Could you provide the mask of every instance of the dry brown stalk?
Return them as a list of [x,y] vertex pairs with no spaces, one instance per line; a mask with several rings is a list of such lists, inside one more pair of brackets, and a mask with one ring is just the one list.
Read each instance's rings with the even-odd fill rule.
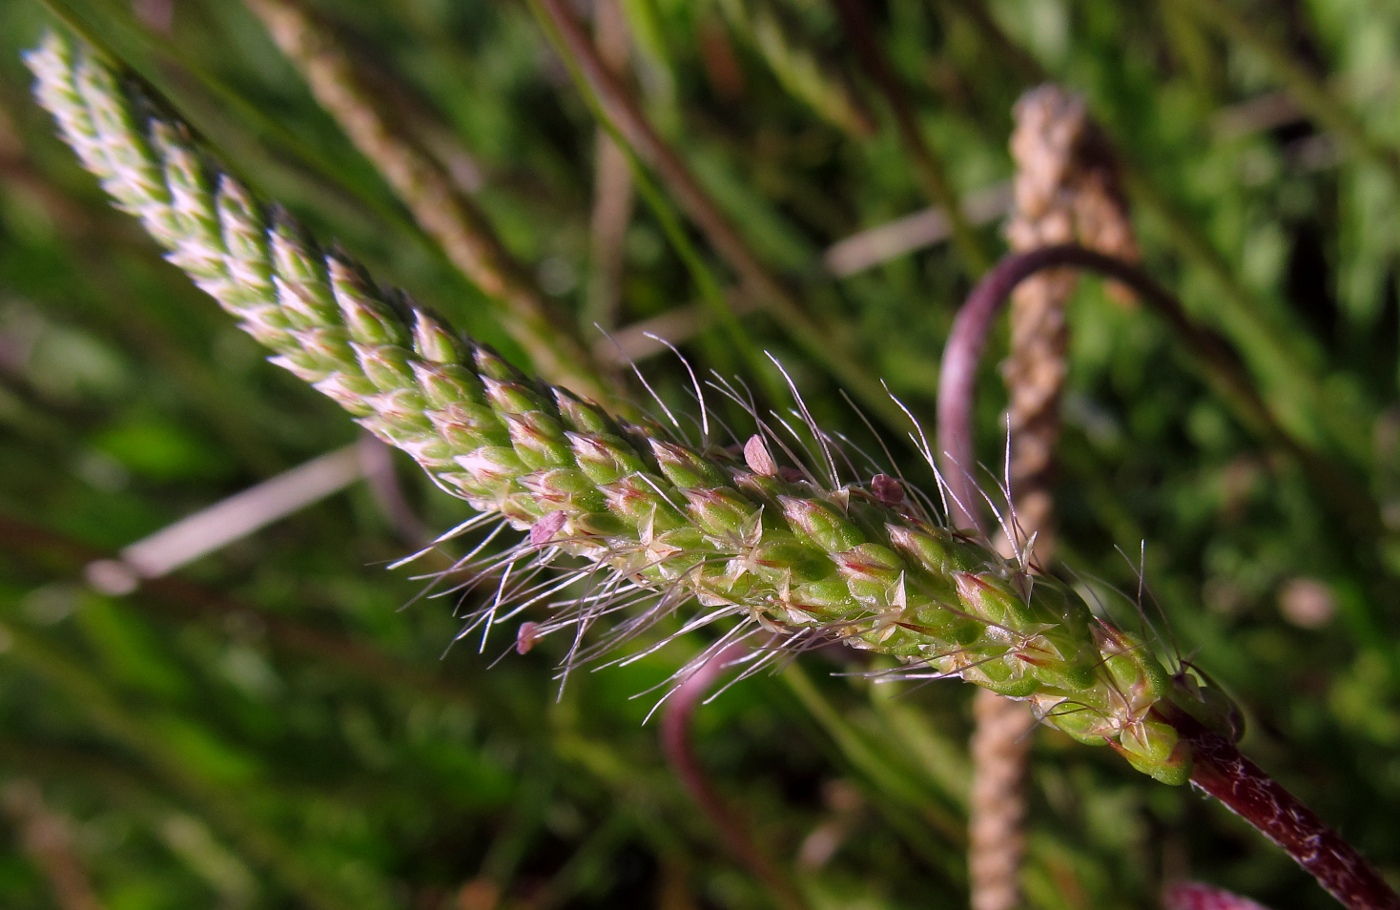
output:
[[[617,322],[624,263],[624,239],[633,210],[633,189],[629,162],[625,153],[600,125],[596,131],[594,201],[590,223],[591,265],[583,324],[585,332],[593,323],[610,332]],[[608,67],[620,77],[626,71],[629,53],[629,34],[620,0],[596,0],[594,7],[595,41],[600,56]]]
[[[1131,262],[1140,258],[1107,143],[1089,117],[1084,100],[1055,85],[1044,85],[1024,95],[1016,105],[1011,150],[1016,163],[1014,214],[1005,231],[1010,245],[1016,251],[1076,242],[1090,249]],[[1003,371],[1010,397],[1010,429],[1013,442],[1009,481],[1015,496],[1016,515],[1027,537],[1036,533],[1035,554],[1044,559],[1053,547],[1052,506],[1049,482],[1059,424],[1059,400],[1065,373],[1065,351],[1069,337],[1063,309],[1078,280],[1073,270],[1061,269],[1044,272],[1022,283],[1013,294],[1011,313],[1011,352]],[[1119,299],[1128,299],[1126,289],[1117,288]]]
[[[1044,85],[1024,95],[1016,106],[1011,149],[1016,165],[1014,209],[1005,232],[1012,248],[1019,251],[1074,242],[1132,262],[1139,254],[1107,145],[1089,117],[1083,100],[1055,85]],[[1012,295],[1010,355],[1004,367],[1012,445],[1009,480],[1020,541],[999,540],[999,549],[1011,554],[1033,537],[1032,562],[1049,560],[1054,544],[1053,454],[1060,430],[1059,404],[1066,371],[1067,325],[1064,307],[1078,280],[1073,269],[1046,270],[1020,284]],[[1023,706],[989,692],[978,692],[975,703],[976,728],[970,745],[975,766],[970,803],[969,860],[973,910],[1010,910],[1020,904],[1017,878],[1024,841],[1021,827],[1025,811],[1023,786],[1033,720]],[[1113,285],[1119,299],[1130,299],[1125,289]]]
[[395,115],[367,83],[328,24],[319,22],[298,0],[245,0],[246,5],[263,23],[272,39],[303,75],[316,99],[337,121],[358,149],[375,165],[426,232],[439,244],[449,260],[495,304],[495,314],[501,325],[525,351],[542,374],[578,393],[604,401],[610,398],[590,353],[565,327],[569,325],[498,238],[484,214],[434,158],[411,139],[409,131],[398,128]]
[[969,855],[970,907],[974,910],[1009,910],[1020,905],[1019,869],[1024,848],[1024,779],[1034,719],[1022,704],[998,696],[984,697],[980,691],[974,699],[975,728],[969,747],[974,770],[969,806]]

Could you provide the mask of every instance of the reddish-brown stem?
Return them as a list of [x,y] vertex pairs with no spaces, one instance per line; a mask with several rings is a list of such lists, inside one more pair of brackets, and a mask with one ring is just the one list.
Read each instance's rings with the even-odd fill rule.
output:
[[1192,785],[1213,796],[1283,849],[1345,907],[1355,910],[1400,910],[1400,898],[1357,850],[1299,800],[1240,752],[1235,744],[1180,712],[1170,711],[1170,720],[1191,746],[1193,758]]
[[1173,296],[1132,263],[1071,244],[1042,247],[1004,257],[972,290],[954,321],[942,359],[937,405],[940,466],[952,495],[950,519],[962,526],[979,527],[974,453],[971,426],[977,368],[993,323],[1019,283],[1044,269],[1069,266],[1096,272],[1128,285],[1204,358],[1258,418],[1273,423],[1233,353],[1221,338],[1193,323]]
[[680,684],[670,698],[662,720],[661,743],[668,760],[692,798],[719,833],[730,853],[767,887],[775,903],[787,910],[799,910],[805,905],[790,882],[757,845],[742,818],[715,790],[692,748],[691,723],[697,707],[709,689],[728,668],[751,652],[747,646],[735,642],[707,660]]
[[1385,531],[1374,502],[1357,490],[1348,478],[1339,475],[1332,464],[1283,429],[1259,395],[1239,356],[1223,337],[1192,320],[1175,296],[1132,263],[1071,244],[1044,247],[1006,256],[985,275],[969,295],[954,322],[943,356],[937,402],[939,462],[952,497],[950,520],[965,527],[979,527],[972,430],[972,409],[977,368],[992,325],[1018,283],[1047,268],[1073,267],[1101,274],[1130,287],[1143,303],[1158,314],[1195,359],[1203,375],[1247,427],[1294,458],[1325,494],[1324,501],[1333,504],[1338,517],[1348,522],[1357,533],[1379,534]]

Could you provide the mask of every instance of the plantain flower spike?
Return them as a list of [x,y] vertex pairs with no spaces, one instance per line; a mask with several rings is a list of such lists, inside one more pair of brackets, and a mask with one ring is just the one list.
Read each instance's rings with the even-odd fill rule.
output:
[[[830,440],[808,421],[812,468],[780,465],[775,453],[802,462],[786,438],[765,424],[742,448],[687,444],[677,426],[618,420],[596,404],[523,373],[488,348],[458,333],[400,292],[379,288],[349,257],[317,245],[295,221],[231,177],[144,86],[71,38],[51,33],[28,57],[39,102],[51,112],[63,137],[120,208],[136,216],[177,265],[273,354],[272,360],[332,398],[379,438],[406,451],[444,488],[483,514],[464,528],[496,521],[527,533],[519,543],[487,561],[522,581],[501,588],[473,624],[487,630],[546,600],[557,608],[546,620],[521,625],[521,651],[551,632],[570,628],[576,637],[569,661],[595,656],[668,614],[681,614],[683,631],[728,618],[732,626],[706,654],[748,635],[765,635],[766,655],[831,638],[898,659],[909,677],[956,677],[1030,704],[1044,722],[1087,744],[1110,746],[1141,771],[1173,785],[1188,780],[1193,757],[1170,720],[1182,710],[1228,736],[1234,729],[1228,701],[1185,671],[1170,673],[1141,638],[1099,619],[1072,588],[996,555],[982,539],[943,526],[929,497],[884,474],[841,480]],[[543,577],[537,569],[561,553],[579,558],[582,569]],[[584,646],[578,635],[605,614],[618,623],[601,641]],[[559,602],[577,578],[591,582],[589,595]]]

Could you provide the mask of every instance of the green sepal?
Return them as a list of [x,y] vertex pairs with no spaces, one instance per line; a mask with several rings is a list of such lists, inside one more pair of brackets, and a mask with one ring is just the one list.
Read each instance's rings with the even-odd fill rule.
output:
[[624,440],[616,436],[576,433],[565,433],[579,468],[596,484],[613,483],[625,477],[645,471],[645,465]]
[[654,532],[668,531],[688,524],[685,517],[660,495],[641,473],[598,487],[608,499],[609,510],[630,522],[633,528],[651,527]]
[[814,500],[781,495],[778,501],[789,524],[799,537],[808,541],[822,550],[833,553],[849,550],[866,542],[865,537],[854,524],[839,513],[836,508],[826,503]]
[[414,372],[409,364],[408,353],[405,349],[393,346],[370,346],[351,341],[350,346],[354,350],[363,373],[382,391],[389,391],[416,386]]
[[1164,784],[1179,786],[1189,782],[1193,764],[1190,747],[1171,725],[1154,717],[1148,717],[1122,733],[1118,740],[1109,742],[1137,770]]
[[761,578],[770,583],[801,584],[820,580],[831,575],[832,563],[828,556],[817,549],[790,539],[765,539],[747,550],[743,557],[745,564]]
[[542,501],[566,508],[571,514],[578,511],[596,511],[605,508],[606,499],[588,477],[576,469],[553,469],[522,476],[517,480],[526,490],[532,492]]
[[683,488],[678,491],[687,503],[687,510],[695,522],[705,533],[718,540],[727,542],[740,540],[746,530],[758,529],[761,516],[759,507],[730,488]]
[[660,470],[673,485],[682,490],[694,488],[709,488],[725,486],[729,483],[729,477],[712,463],[688,448],[661,440],[651,440],[650,445],[651,452]]
[[620,431],[616,421],[609,415],[595,404],[581,399],[564,389],[554,389],[554,401],[559,412],[561,421],[566,430],[581,434],[596,435],[618,436]]
[[[454,363],[425,362],[416,359],[410,363],[413,372],[415,384],[422,390],[427,404],[434,408],[446,408],[463,405],[475,405],[480,407],[484,405],[484,391],[477,377],[464,367]],[[491,421],[499,426],[500,422],[492,412]]]
[[531,412],[548,410],[548,402],[542,399],[534,388],[527,384],[516,381],[496,379],[483,372],[482,381],[486,402],[503,415],[522,414]]
[[573,465],[572,449],[557,422],[539,410],[520,414],[506,415],[505,424],[513,444],[523,463],[533,470],[569,466]]
[[453,331],[435,318],[432,314],[420,309],[415,309],[412,330],[412,345],[415,352],[424,360],[430,363],[445,365],[460,365],[463,361],[463,346]]
[[895,605],[889,603],[891,592],[898,586],[902,592],[902,579],[904,572],[904,563],[892,549],[873,543],[863,543],[842,552],[832,553],[830,557],[844,578],[852,595],[861,602],[882,607]]

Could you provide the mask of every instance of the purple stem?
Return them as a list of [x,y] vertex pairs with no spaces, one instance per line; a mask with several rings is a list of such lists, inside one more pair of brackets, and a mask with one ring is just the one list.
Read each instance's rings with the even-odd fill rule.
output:
[[941,369],[937,407],[938,458],[951,497],[949,520],[959,527],[984,527],[978,519],[980,495],[974,480],[976,468],[971,425],[977,367],[993,322],[1017,284],[1046,268],[1071,267],[1098,273],[1126,285],[1165,322],[1195,358],[1205,377],[1247,428],[1291,454],[1324,494],[1321,501],[1334,507],[1333,512],[1360,534],[1372,537],[1385,531],[1374,501],[1316,451],[1301,444],[1277,422],[1235,351],[1220,335],[1195,323],[1174,296],[1134,264],[1071,244],[1044,247],[1004,257],[973,289],[955,320],[947,342]]
[[1190,717],[1174,715],[1170,720],[1191,746],[1193,759],[1192,783],[1227,806],[1284,850],[1343,905],[1351,910],[1400,910],[1400,897],[1357,850],[1326,824],[1302,802],[1240,752],[1235,744],[1218,734],[1208,731]]
[[1215,367],[1211,372],[1253,415],[1273,428],[1273,422],[1239,365],[1238,359],[1222,339],[1192,322],[1174,296],[1132,263],[1071,244],[1043,247],[1006,256],[975,286],[954,321],[943,355],[937,403],[937,429],[940,469],[951,494],[950,519],[956,526],[982,527],[977,503],[982,499],[973,475],[977,467],[973,446],[972,417],[977,369],[992,325],[1018,283],[1047,268],[1072,267],[1097,272],[1127,285],[1181,335],[1197,353]]
[[670,698],[661,723],[661,743],[668,760],[692,798],[717,830],[730,853],[767,887],[775,903],[786,910],[801,910],[805,905],[790,881],[757,845],[742,818],[717,793],[694,752],[691,739],[691,723],[697,707],[709,689],[727,669],[750,653],[750,648],[735,642],[711,657],[681,683]]
[[[970,472],[976,467],[970,423],[978,364],[992,324],[1016,285],[1042,269],[1072,266],[1097,272],[1126,284],[1180,334],[1204,362],[1216,383],[1256,415],[1270,436],[1310,463],[1312,454],[1298,447],[1275,425],[1229,347],[1218,336],[1194,324],[1171,294],[1131,263],[1072,245],[1045,247],[1005,257],[975,287],[954,322],[941,366],[937,423],[940,468],[950,493],[950,521],[959,526],[981,527],[976,504],[981,495]],[[1296,798],[1243,755],[1232,742],[1208,730],[1184,712],[1165,703],[1156,709],[1193,748],[1192,784],[1215,797],[1282,848],[1349,910],[1400,910],[1400,898],[1357,851]]]

